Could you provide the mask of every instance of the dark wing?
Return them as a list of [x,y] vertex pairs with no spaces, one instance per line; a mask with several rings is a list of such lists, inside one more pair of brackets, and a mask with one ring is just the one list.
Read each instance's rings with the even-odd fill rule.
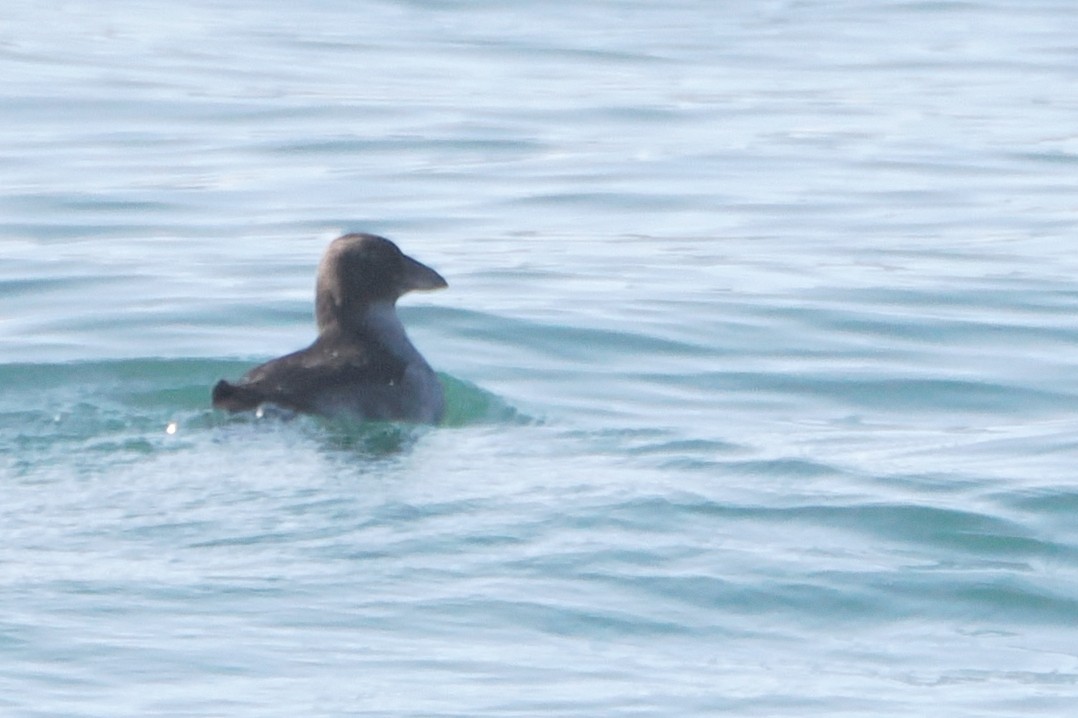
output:
[[234,384],[223,380],[213,388],[213,406],[233,412],[249,410],[268,402],[289,409],[306,413],[333,413],[326,408],[340,404],[349,396],[360,395],[365,391],[377,392],[381,388],[399,384],[406,368],[404,363],[376,345],[331,342],[321,338],[308,348],[270,361],[249,371],[240,382]]

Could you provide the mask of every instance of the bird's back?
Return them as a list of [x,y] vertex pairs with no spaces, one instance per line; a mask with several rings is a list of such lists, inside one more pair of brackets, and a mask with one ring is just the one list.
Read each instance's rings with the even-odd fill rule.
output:
[[444,399],[440,382],[425,361],[405,361],[375,343],[323,336],[308,348],[270,361],[251,370],[236,385],[221,380],[213,389],[214,406],[232,411],[244,411],[269,403],[294,411],[330,416],[344,416],[366,420],[396,420],[420,422],[437,422],[444,410]]

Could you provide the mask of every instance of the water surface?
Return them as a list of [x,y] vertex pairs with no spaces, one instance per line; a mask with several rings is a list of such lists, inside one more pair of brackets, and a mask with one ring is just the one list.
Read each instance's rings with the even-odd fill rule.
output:
[[[0,712],[14,716],[214,716],[1065,715],[1078,697],[1078,493],[1075,489],[1078,309],[1075,275],[1078,53],[1071,4],[1051,1],[662,3],[326,2],[303,8],[280,2],[73,2],[45,11],[34,2],[8,2],[0,26],[0,648]],[[448,388],[446,425],[418,427],[226,416],[208,407],[211,384],[311,341],[313,273],[326,242],[344,230],[382,232],[449,279],[450,290],[402,300],[403,321]]]

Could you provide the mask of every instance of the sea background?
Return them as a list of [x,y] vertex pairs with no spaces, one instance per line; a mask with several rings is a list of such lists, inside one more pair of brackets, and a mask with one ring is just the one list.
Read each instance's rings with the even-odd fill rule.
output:
[[[607,0],[217,1],[7,0],[0,11],[0,716],[1068,716],[1078,704],[1078,17],[1065,0],[658,2]],[[449,290],[402,299],[401,317],[448,389],[446,425],[432,428],[225,416],[208,407],[211,384],[312,341],[313,273],[325,244],[343,230],[380,232],[449,279]]]

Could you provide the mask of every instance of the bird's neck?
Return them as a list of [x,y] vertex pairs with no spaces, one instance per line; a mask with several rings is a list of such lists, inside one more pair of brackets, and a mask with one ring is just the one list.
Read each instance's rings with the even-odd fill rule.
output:
[[406,361],[424,361],[419,353],[407,336],[405,329],[396,312],[395,303],[391,301],[377,301],[369,304],[364,311],[353,315],[353,329],[362,336],[379,343],[394,355]]

